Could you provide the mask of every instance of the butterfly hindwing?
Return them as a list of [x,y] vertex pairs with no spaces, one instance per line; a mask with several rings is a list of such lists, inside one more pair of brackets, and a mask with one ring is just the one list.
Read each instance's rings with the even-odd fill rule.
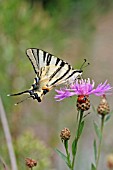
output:
[[[51,83],[48,84],[54,84],[53,85],[57,83],[58,82],[62,82],[64,78],[64,81],[74,75],[76,78],[78,76],[77,71],[74,70],[71,65],[70,65],[64,61],[56,57],[49,53],[39,49],[33,48],[29,48],[31,49],[27,49],[26,53],[31,62],[36,73],[38,73],[38,76],[41,76],[42,72],[42,70],[40,69],[47,67],[47,66],[49,67],[48,74],[48,75],[52,75],[50,77]],[[57,81],[53,82],[52,81],[53,77],[54,79],[58,79]],[[76,77],[74,74],[76,73]],[[40,75],[39,73],[40,71]]]

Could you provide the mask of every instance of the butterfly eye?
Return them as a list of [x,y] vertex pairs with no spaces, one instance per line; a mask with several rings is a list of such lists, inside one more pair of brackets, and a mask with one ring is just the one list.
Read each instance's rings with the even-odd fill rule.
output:
[[48,92],[50,91],[47,89],[43,89],[43,93],[44,95]]

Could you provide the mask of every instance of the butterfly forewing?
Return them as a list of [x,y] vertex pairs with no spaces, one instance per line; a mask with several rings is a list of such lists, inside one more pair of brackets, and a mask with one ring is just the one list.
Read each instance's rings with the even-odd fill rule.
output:
[[58,84],[60,84],[64,82],[66,78],[69,73],[70,70],[72,70],[71,66],[65,63],[63,66],[59,66],[55,71],[50,77],[50,79],[48,85],[53,86],[51,85],[56,86]]
[[81,72],[81,70],[74,70],[71,65],[70,65],[66,62],[56,57],[49,53],[39,49],[33,48],[29,49],[27,49],[27,55],[31,62],[35,71],[41,79],[49,78],[49,82],[48,82],[47,86],[55,86],[70,80],[75,80]]
[[43,67],[52,65],[56,66],[60,66],[63,61],[60,59],[56,57],[49,53],[39,49],[33,48],[29,49],[27,49],[26,53],[33,66],[34,70],[37,72]]
[[32,49],[28,49],[26,52],[27,55],[33,67],[36,74],[40,73],[39,72],[39,59],[37,55],[36,50],[31,51],[33,50]]
[[73,69],[70,65],[69,66],[66,62],[64,66],[56,66],[52,65],[41,68],[40,73],[40,78],[41,80],[47,78],[48,78],[48,83],[46,84],[48,87],[51,86],[56,86],[65,82],[69,81],[71,82],[75,80],[80,74],[77,70],[73,70]]

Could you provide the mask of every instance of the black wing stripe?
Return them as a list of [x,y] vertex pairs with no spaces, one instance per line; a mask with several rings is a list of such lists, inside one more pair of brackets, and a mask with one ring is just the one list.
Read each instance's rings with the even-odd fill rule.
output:
[[51,61],[52,55],[48,53],[47,56],[47,58],[46,65],[49,66]]
[[42,68],[40,69],[40,73],[39,77],[41,77],[42,73]]
[[57,66],[60,60],[58,57],[55,64],[55,66]]
[[63,68],[61,67],[59,67],[50,77],[49,81],[51,81],[54,76]]
[[47,52],[43,51],[43,62],[45,62]]
[[60,77],[51,84],[52,85],[56,84],[59,80],[61,80],[68,74],[71,69],[71,67],[72,66],[68,65],[68,70]]
[[[31,63],[36,74],[38,74],[37,70],[36,69],[32,60],[27,53],[26,51],[26,54],[28,57]],[[32,54],[33,56],[35,55],[33,54]],[[34,58],[35,58],[35,57],[34,56]]]
[[[54,78],[55,75],[64,67],[65,63],[62,61],[59,68],[51,75],[49,80],[53,80],[51,79]],[[60,59],[59,61],[61,61]]]
[[35,56],[35,51],[32,49],[31,48],[32,54],[34,57],[37,64],[37,60]]
[[39,49],[37,49],[37,65],[39,65]]
[[60,65],[62,68],[65,64],[65,63],[62,59],[62,61]]
[[37,66],[39,70],[39,50],[37,49],[31,49],[33,55],[37,65]]
[[79,70],[73,70],[72,74],[69,75],[66,79],[66,80],[73,76],[75,73],[81,73],[81,71]]

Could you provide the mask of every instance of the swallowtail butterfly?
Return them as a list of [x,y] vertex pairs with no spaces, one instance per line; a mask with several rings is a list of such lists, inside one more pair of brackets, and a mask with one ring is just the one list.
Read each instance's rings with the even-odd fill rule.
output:
[[[37,99],[38,102],[41,102],[44,95],[49,92],[52,88],[68,81],[71,82],[81,76],[82,72],[83,72],[82,69],[77,70],[73,69],[71,65],[61,59],[58,58],[49,53],[39,49],[34,48],[30,48],[26,50],[26,53],[32,65],[35,72],[36,76],[34,79],[34,82],[29,90],[26,90],[22,92],[14,94],[10,94],[7,96],[15,96],[27,93],[30,95],[25,99],[30,98]],[[20,103],[19,101],[17,104]]]

